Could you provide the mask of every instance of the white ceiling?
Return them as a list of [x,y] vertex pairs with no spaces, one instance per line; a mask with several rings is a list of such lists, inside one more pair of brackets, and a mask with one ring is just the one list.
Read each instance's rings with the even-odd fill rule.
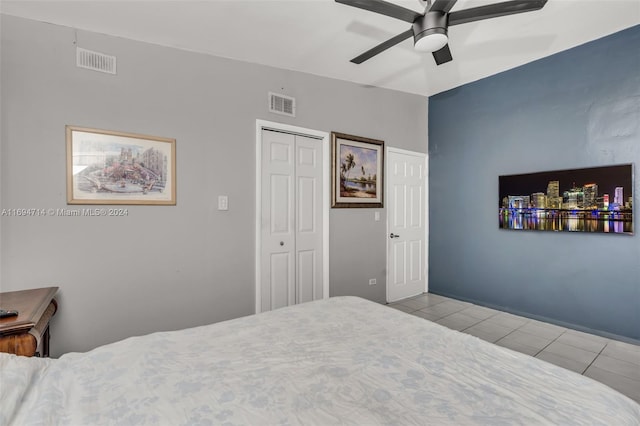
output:
[[[411,27],[406,22],[336,3],[332,0],[233,0],[183,1],[83,0],[62,1],[56,0],[0,0],[0,12],[8,14],[141,41],[344,80],[428,96],[520,65],[604,36],[640,23],[640,0],[549,0],[543,10],[455,26],[449,28],[450,46],[454,61],[436,67],[431,54],[414,52],[411,38],[359,65],[349,63],[350,59]],[[459,0],[453,11],[497,2],[503,0]],[[410,9],[422,11],[419,0],[388,0]]]

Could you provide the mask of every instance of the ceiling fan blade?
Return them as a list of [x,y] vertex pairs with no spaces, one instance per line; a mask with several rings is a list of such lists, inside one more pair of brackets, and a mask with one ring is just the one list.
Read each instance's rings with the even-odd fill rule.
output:
[[451,12],[450,11],[457,1],[458,0],[435,0],[435,1],[429,9],[429,11],[439,11],[447,13]]
[[437,65],[440,65],[444,63],[452,61],[452,56],[448,44],[442,48],[432,53],[433,56]]
[[508,15],[539,10],[546,4],[547,0],[515,0],[456,11],[449,14],[449,26]]
[[390,39],[380,44],[351,60],[352,63],[359,64],[397,44],[413,36],[413,29],[409,29],[409,30],[397,35]]
[[359,8],[377,13],[405,21],[412,24],[417,18],[423,16],[417,12],[397,5],[380,0],[335,0],[336,2],[350,6]]

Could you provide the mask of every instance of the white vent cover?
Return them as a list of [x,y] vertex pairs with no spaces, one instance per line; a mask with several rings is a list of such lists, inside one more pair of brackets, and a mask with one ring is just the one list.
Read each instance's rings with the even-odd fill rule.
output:
[[78,67],[92,70],[112,74],[116,74],[116,57],[93,51],[77,47],[76,52],[77,65]]
[[295,117],[295,98],[287,96],[280,94],[269,92],[269,111],[275,113]]

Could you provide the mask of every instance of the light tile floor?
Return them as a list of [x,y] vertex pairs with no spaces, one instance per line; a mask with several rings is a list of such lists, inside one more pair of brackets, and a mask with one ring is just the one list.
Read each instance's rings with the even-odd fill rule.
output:
[[599,381],[640,402],[640,346],[578,331],[488,308],[429,293],[389,304],[389,306],[434,322],[455,330],[470,334],[495,344],[521,352],[574,371]]

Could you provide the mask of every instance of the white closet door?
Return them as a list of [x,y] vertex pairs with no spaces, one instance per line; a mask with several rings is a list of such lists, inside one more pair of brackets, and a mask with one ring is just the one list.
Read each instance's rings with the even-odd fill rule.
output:
[[261,259],[261,311],[266,311],[297,303],[322,298],[322,142],[317,139],[263,129],[262,144]]
[[263,135],[262,164],[262,243],[261,264],[262,276],[261,281],[262,311],[267,311],[295,303],[295,224],[294,207],[295,139],[294,135],[272,131],[264,130]]
[[296,254],[297,294],[296,303],[300,303],[323,298],[322,289],[322,186],[322,142],[316,139],[296,135]]

